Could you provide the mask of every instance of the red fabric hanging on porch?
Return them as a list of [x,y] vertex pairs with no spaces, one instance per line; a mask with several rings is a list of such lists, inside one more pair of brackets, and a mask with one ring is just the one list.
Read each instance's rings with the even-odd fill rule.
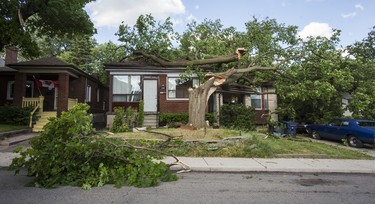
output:
[[39,88],[42,87],[46,87],[51,90],[52,89],[56,87],[59,87],[59,83],[57,81],[49,80],[41,80],[35,79],[36,86]]

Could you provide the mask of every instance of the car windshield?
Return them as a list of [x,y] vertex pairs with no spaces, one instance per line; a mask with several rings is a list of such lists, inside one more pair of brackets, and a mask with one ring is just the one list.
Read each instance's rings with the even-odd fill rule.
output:
[[359,126],[366,127],[375,127],[375,120],[374,122],[370,121],[361,121],[357,122]]

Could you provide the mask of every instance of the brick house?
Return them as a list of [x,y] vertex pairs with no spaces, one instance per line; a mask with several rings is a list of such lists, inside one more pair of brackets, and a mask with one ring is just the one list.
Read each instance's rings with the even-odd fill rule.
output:
[[[111,127],[114,119],[114,107],[138,107],[140,100],[144,100],[145,120],[144,126],[158,127],[158,113],[169,112],[179,113],[188,112],[189,104],[188,93],[187,89],[190,87],[198,86],[199,82],[198,78],[186,82],[180,83],[179,78],[180,74],[184,72],[186,68],[180,67],[162,67],[152,66],[136,62],[114,62],[103,65],[105,69],[109,74],[109,111],[107,114],[107,127]],[[210,98],[207,111],[218,114],[221,105],[227,103],[238,103],[256,107],[256,119],[258,124],[265,124],[266,120],[264,116],[275,110],[277,105],[276,94],[270,94],[258,95],[248,90],[241,90],[222,87],[215,92]],[[259,92],[270,92],[274,90],[271,83],[266,83],[263,87],[259,87]],[[273,119],[277,119],[277,115],[272,115]]]
[[44,58],[17,63],[15,58],[9,59],[7,52],[7,57],[3,66],[0,66],[0,106],[8,103],[21,106],[39,106],[38,113],[49,112],[51,116],[57,116],[66,111],[78,102],[90,105],[90,111],[94,116],[94,124],[105,123],[105,114],[108,109],[108,87],[102,85],[98,79],[86,73],[75,66],[55,57]]

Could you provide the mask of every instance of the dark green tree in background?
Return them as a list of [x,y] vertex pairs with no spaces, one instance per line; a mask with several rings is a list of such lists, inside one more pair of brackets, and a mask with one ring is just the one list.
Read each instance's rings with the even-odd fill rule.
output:
[[36,41],[34,40],[34,36],[47,36],[52,38],[71,37],[82,34],[87,35],[92,35],[95,31],[93,25],[84,9],[83,8],[90,0],[14,0],[0,1],[0,48],[1,50],[8,46],[15,46],[20,49],[24,56],[29,57],[38,57],[41,53]]

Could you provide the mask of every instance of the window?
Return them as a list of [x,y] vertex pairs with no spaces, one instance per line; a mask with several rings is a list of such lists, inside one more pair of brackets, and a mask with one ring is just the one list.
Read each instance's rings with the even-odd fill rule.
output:
[[91,86],[89,85],[87,85],[86,90],[86,96],[85,101],[87,102],[91,102]]
[[[26,82],[25,93],[24,97],[34,97],[34,85],[33,81],[28,81]],[[6,95],[7,100],[13,100],[14,95],[14,81],[9,81],[7,85],[7,97]]]
[[118,76],[113,76],[113,92],[112,90],[113,98],[113,102],[138,102],[140,101],[142,96],[141,81],[141,77],[136,75],[120,75],[122,76],[116,75]]
[[[250,95],[251,99],[251,106],[255,108],[256,109],[262,109],[262,95],[258,94],[252,94]],[[256,88],[256,91],[260,93],[261,93],[261,88]]]
[[171,99],[188,99],[189,95],[188,92],[188,88],[196,87],[199,86],[199,81],[196,77],[192,80],[187,81],[183,82],[180,82],[178,77],[169,77],[168,80],[168,98]]

